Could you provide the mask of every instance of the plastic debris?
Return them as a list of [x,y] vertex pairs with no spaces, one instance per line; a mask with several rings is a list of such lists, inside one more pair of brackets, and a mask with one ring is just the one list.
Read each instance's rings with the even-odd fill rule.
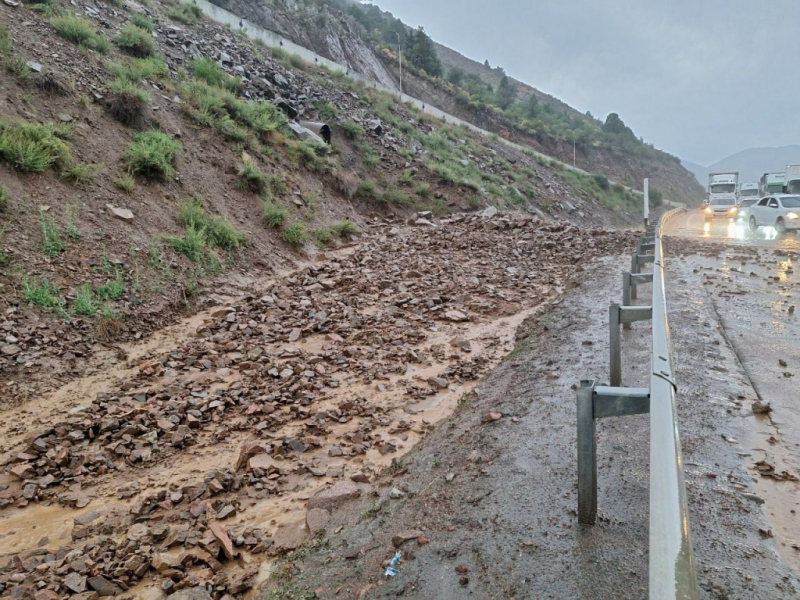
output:
[[389,577],[393,577],[399,574],[401,572],[395,568],[399,561],[402,556],[402,551],[397,551],[394,556],[390,561],[390,566],[386,567],[385,576]]

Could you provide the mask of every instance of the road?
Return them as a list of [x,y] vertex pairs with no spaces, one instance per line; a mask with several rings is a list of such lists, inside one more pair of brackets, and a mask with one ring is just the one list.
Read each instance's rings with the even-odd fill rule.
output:
[[[795,275],[794,265],[800,257],[800,238],[794,234],[778,235],[771,229],[750,232],[747,227],[719,219],[707,224],[700,210],[692,210],[667,223],[666,234],[680,238],[667,245],[673,253],[682,254],[680,281],[708,292],[723,328],[762,403],[771,405],[772,411],[768,416],[753,418],[755,435],[752,441],[750,464],[756,489],[767,501],[766,512],[784,558],[800,570],[800,522],[796,511],[800,510],[800,486],[794,481],[768,479],[757,474],[756,463],[762,461],[795,477],[800,471],[800,409],[796,377],[800,377],[800,312],[796,312],[800,274]],[[696,245],[702,243],[694,252],[686,244]]]

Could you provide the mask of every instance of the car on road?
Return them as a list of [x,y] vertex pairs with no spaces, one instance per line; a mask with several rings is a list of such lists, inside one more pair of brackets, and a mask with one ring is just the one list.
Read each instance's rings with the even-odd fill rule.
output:
[[750,213],[750,207],[755,203],[759,202],[759,198],[744,198],[739,204],[737,208],[736,221],[744,223],[748,222],[749,217]]
[[748,221],[750,229],[754,231],[760,226],[773,227],[780,233],[790,230],[800,229],[800,195],[777,194],[764,197],[750,207]]
[[731,197],[727,198],[712,198],[710,202],[703,210],[706,220],[709,220],[716,217],[725,217],[732,218],[736,216],[737,210],[735,198]]

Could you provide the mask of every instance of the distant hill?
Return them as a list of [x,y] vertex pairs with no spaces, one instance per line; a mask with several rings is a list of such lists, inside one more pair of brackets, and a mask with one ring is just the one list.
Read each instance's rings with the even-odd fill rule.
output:
[[800,164],[800,145],[788,145],[790,146],[775,147],[753,148],[741,151],[723,159],[712,165],[705,167],[686,161],[681,161],[685,168],[695,174],[701,184],[706,185],[709,172],[738,171],[740,175],[740,182],[757,182],[765,172],[771,172],[784,171],[788,164]]

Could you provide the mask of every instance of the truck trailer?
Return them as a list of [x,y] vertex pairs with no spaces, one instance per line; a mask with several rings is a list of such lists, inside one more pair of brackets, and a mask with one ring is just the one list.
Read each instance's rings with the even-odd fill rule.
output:
[[800,165],[788,165],[786,168],[784,180],[784,192],[790,194],[800,194]]
[[773,172],[771,173],[764,173],[761,178],[759,183],[761,195],[764,196],[771,194],[778,194],[783,193],[785,174],[784,172]]

